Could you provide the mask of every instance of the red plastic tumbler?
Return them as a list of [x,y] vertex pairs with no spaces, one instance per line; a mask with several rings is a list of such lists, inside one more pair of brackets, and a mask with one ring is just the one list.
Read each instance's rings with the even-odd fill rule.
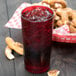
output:
[[29,72],[36,73],[42,73],[46,71],[50,68],[50,57],[51,53],[52,39],[52,30],[54,19],[54,15],[53,11],[49,8],[45,6],[41,6],[37,5],[38,6],[30,6],[24,9],[21,14],[22,30],[23,39],[24,49],[25,53],[24,51],[24,59],[25,67]]

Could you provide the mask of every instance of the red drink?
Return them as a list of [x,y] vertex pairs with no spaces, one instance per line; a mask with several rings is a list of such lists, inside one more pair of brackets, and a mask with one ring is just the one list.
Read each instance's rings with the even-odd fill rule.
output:
[[23,40],[25,53],[24,56],[25,54],[24,59],[25,67],[29,72],[36,73],[42,73],[48,70],[50,66],[50,59],[52,40],[52,32],[53,16],[53,12],[50,8],[43,6],[32,6],[25,8],[22,12],[22,18],[21,16],[22,24],[22,28]]

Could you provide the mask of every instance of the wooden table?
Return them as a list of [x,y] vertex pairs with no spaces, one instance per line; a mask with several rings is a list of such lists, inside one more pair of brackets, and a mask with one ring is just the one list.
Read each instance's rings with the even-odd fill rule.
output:
[[[23,56],[20,56],[16,54],[15,55],[16,58],[15,59],[10,61],[5,57],[4,53],[6,45],[5,43],[5,39],[7,36],[11,36],[14,40],[21,42],[22,42],[22,37],[21,30],[11,29],[5,28],[4,26],[11,17],[15,11],[18,6],[22,3],[25,2],[32,3],[42,1],[40,0],[0,0],[0,76],[47,76],[47,73],[39,74],[32,74],[28,72],[24,69],[24,65]],[[57,69],[61,71],[61,72],[59,76],[76,76],[76,44],[71,44],[61,43],[53,42],[52,50],[51,61],[50,69]],[[76,9],[76,0],[67,0],[68,6],[69,6],[74,9]]]

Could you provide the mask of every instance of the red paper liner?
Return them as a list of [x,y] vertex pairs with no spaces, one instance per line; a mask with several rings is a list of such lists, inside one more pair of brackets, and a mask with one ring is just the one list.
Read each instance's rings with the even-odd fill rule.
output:
[[74,37],[74,34],[73,36],[69,34],[70,35],[63,35],[53,34],[52,40],[55,41],[59,42],[72,43],[76,43],[76,33]]

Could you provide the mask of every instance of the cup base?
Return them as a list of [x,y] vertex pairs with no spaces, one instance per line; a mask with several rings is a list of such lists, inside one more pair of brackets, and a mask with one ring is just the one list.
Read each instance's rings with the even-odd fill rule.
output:
[[28,68],[30,67],[25,66],[25,68],[28,72],[35,73],[43,73],[48,71],[50,67],[48,66],[44,67],[40,69]]

